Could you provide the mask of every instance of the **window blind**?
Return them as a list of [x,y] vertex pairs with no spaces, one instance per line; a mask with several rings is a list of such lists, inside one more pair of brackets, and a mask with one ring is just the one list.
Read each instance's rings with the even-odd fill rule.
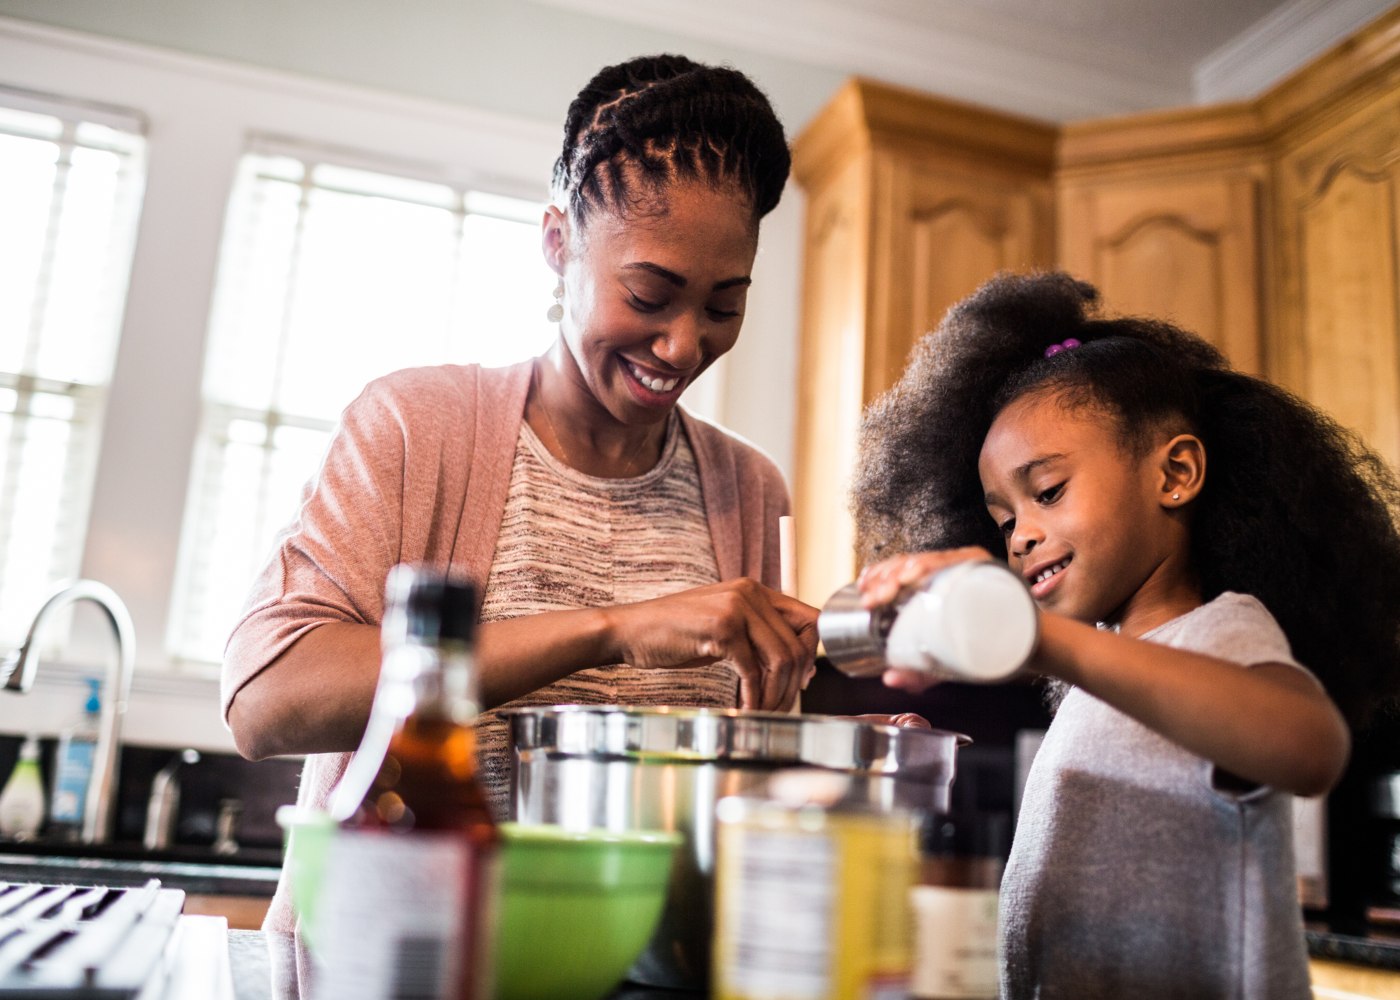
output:
[[101,421],[119,332],[144,181],[144,121],[134,112],[88,106],[0,87],[0,336],[0,647],[19,644],[46,591],[60,580],[78,575],[97,456]]
[[473,190],[469,185],[436,178],[426,168],[258,138],[241,160],[225,223],[207,345],[202,411],[171,617],[170,649],[178,660],[217,662],[253,579],[270,552],[277,531],[294,516],[303,484],[313,475],[341,410],[375,377],[403,367],[444,363],[508,364],[543,352],[557,332],[545,319],[554,279],[541,258],[538,227],[542,204]]

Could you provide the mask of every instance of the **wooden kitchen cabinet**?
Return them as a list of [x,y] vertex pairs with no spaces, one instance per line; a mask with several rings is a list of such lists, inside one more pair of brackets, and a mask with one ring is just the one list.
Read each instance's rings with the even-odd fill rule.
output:
[[250,930],[260,929],[268,911],[271,899],[265,896],[221,895],[190,893],[186,895],[183,911],[184,915],[216,916],[226,918],[231,929]]
[[998,270],[1057,265],[1099,286],[1106,314],[1147,314],[1168,318],[1219,345],[1235,366],[1278,381],[1319,405],[1400,467],[1400,8],[1396,8],[1255,100],[1055,127],[860,80],[849,81],[794,143],[794,175],[808,195],[795,482],[801,596],[817,604],[856,572],[854,532],[847,509],[861,410],[899,377],[912,345],[956,301]]
[[1321,102],[1316,109],[1299,115],[1279,156],[1274,201],[1277,229],[1278,312],[1274,331],[1275,377],[1355,430],[1395,466],[1400,468],[1400,291],[1397,287],[1400,232],[1400,67],[1392,65]]
[[946,309],[999,270],[1046,266],[1053,260],[1053,193],[1050,181],[1055,135],[1050,127],[862,80],[850,81],[794,144],[794,173],[808,194],[806,225],[795,503],[798,529],[799,594],[817,605],[854,576],[854,529],[846,506],[850,475],[855,463],[860,412],[900,376],[912,345],[939,321]]
[[[1268,168],[1247,115],[1233,137],[1220,128],[1200,129],[1202,114],[1190,112],[1153,119],[1067,127],[1062,138],[1057,200],[1060,223],[1057,265],[1097,285],[1107,314],[1156,315],[1196,332],[1220,348],[1238,368],[1258,374],[1263,372],[1261,342],[1263,313],[1261,235]],[[1124,155],[1124,141],[1134,155]]]
[[1310,963],[1310,976],[1315,1000],[1400,1000],[1400,972],[1330,960],[1313,959]]

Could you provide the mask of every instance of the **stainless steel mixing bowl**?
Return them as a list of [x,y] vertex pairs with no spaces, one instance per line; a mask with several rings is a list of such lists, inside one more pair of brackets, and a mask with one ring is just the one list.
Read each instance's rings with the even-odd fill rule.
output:
[[716,803],[725,796],[753,792],[774,770],[811,765],[851,775],[853,792],[877,809],[946,810],[958,746],[968,739],[952,732],[894,727],[847,718],[708,709],[595,706],[552,706],[508,710],[514,753],[512,818],[525,823],[556,823],[573,828],[676,830],[686,838],[674,868],[666,906],[654,937],[628,976],[634,981],[673,988],[703,989],[708,982],[713,914]]

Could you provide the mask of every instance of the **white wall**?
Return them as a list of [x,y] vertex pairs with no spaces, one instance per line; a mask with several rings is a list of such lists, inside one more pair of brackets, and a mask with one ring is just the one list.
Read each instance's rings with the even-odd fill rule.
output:
[[800,55],[757,52],[742,22],[730,24],[731,41],[701,40],[662,28],[650,28],[524,0],[421,0],[392,4],[377,0],[242,0],[231,2],[189,0],[0,0],[0,15],[162,48],[479,109],[560,127],[569,100],[600,67],[642,54],[673,50],[703,61],[732,63],[753,77],[769,94],[790,132],[797,132],[825,102],[849,70],[805,61]]

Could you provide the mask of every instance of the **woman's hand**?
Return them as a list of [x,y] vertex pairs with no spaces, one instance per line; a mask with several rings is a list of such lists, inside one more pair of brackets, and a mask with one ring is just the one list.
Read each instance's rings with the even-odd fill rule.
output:
[[[969,561],[992,561],[990,554],[982,547],[965,547],[956,549],[929,551],[894,556],[869,565],[862,571],[857,580],[864,607],[873,609],[891,603],[904,588],[918,583],[950,566]],[[882,680],[886,686],[918,694],[938,683],[939,679],[923,671],[890,668],[883,673]]]
[[817,609],[749,579],[739,579],[684,591],[638,603],[603,609],[607,620],[608,645],[614,650],[613,659],[636,667],[658,669],[696,667],[727,660],[739,676],[741,707],[780,711],[790,706],[814,670]]

